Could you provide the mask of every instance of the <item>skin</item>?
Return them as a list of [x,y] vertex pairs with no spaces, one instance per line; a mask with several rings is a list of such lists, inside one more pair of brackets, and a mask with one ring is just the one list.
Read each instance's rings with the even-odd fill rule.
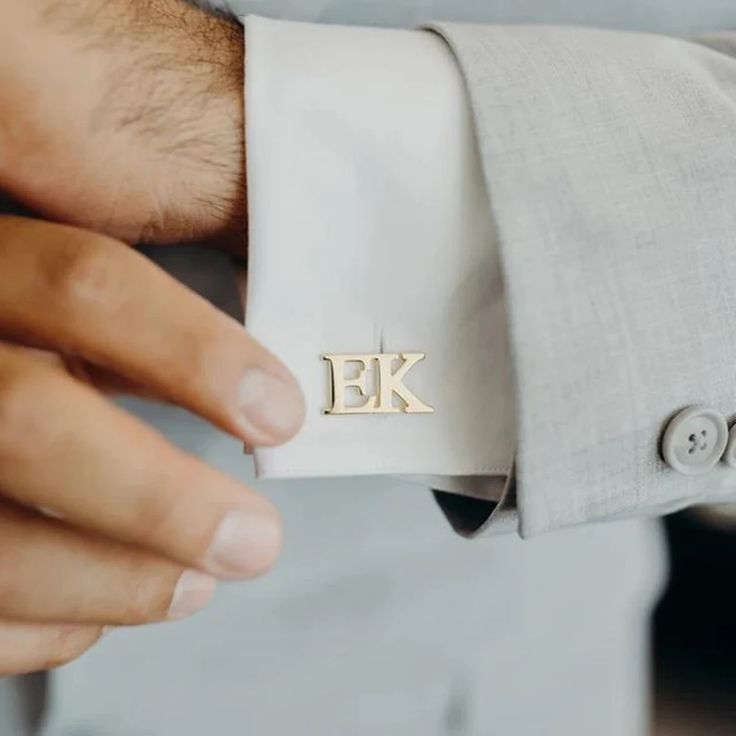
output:
[[161,243],[214,238],[220,245],[224,236],[243,233],[245,212],[243,120],[243,57],[242,28],[233,22],[207,14],[179,0],[4,0],[0,28],[0,151],[0,189],[49,218],[104,233],[132,243],[143,241]]
[[74,659],[96,642],[105,626],[132,625],[178,618],[206,605],[217,579],[246,579],[265,572],[277,558],[281,535],[277,511],[254,491],[182,451],[107,400],[108,390],[120,388],[183,406],[252,446],[283,443],[298,430],[304,414],[302,395],[286,368],[237,324],[136,253],[128,243],[206,242],[245,255],[242,30],[227,19],[210,16],[178,0],[4,0],[0,20],[0,191],[28,209],[35,217],[0,216],[0,513],[0,676],[51,667]]

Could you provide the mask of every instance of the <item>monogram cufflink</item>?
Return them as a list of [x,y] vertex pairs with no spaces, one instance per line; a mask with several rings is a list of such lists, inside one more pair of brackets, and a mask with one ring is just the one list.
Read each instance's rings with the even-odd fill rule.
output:
[[[404,383],[407,374],[414,366],[425,358],[425,353],[382,353],[378,354],[335,354],[323,355],[322,359],[328,363],[330,394],[330,405],[323,412],[328,415],[405,413],[410,414],[433,413],[434,409],[419,399]],[[398,406],[394,400],[395,396],[398,400]]]

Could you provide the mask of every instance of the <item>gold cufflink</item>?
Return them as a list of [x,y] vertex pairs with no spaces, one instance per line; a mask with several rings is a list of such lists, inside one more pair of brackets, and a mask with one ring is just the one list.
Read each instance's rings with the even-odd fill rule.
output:
[[[346,414],[433,413],[434,409],[420,400],[403,382],[409,370],[425,358],[425,353],[388,353],[384,354],[331,354],[321,356],[329,365],[330,406],[324,410],[325,414],[337,415]],[[399,406],[394,405],[394,394],[400,400]],[[354,374],[349,378],[346,374],[351,367]],[[397,361],[401,361],[395,371],[393,364]],[[350,389],[352,395],[347,394]]]

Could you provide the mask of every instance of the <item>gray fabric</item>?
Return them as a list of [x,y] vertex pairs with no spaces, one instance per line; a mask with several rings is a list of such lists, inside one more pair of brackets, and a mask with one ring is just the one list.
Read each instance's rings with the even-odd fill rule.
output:
[[[471,543],[452,534],[424,491],[395,481],[358,480],[268,484],[266,490],[285,515],[287,547],[276,572],[254,584],[222,586],[212,607],[191,620],[175,624],[114,632],[82,660],[54,674],[45,736],[187,736],[218,735],[317,736],[512,736],[646,736],[648,615],[663,573],[660,540],[650,524],[637,521],[574,529],[524,542],[513,536]],[[237,442],[214,434],[198,422],[173,412],[141,410],[159,426],[176,420],[176,437],[184,446],[195,447],[218,466],[242,476],[248,465]]]
[[736,63],[728,56],[684,40],[640,34],[557,27],[504,27],[441,25],[464,69],[477,118],[477,128],[505,271],[520,409],[517,490],[522,532],[526,535],[564,525],[632,515],[660,514],[701,501],[734,498],[734,471],[722,464],[705,475],[691,478],[667,468],[659,455],[660,434],[673,413],[690,404],[709,404],[732,419],[734,411],[732,366],[735,354],[736,264],[731,255],[736,216],[733,206],[736,183]]
[[617,28],[634,29],[676,34],[736,27],[736,8],[731,0],[606,0],[228,0],[227,5],[240,14],[251,13],[269,17],[322,22],[413,27],[432,21],[449,21],[473,23],[516,23],[579,24]]

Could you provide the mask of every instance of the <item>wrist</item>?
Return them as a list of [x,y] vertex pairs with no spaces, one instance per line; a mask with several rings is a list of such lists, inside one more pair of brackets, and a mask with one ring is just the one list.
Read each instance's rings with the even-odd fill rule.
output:
[[48,4],[11,0],[5,24],[0,24],[0,66],[12,72],[0,96],[0,188],[47,218],[98,231],[131,242],[221,241],[236,231],[241,252],[245,222],[242,27],[226,18],[213,16],[180,0],[148,0],[134,3],[127,0],[85,0]]
[[235,238],[237,248],[244,252],[246,216],[245,194],[244,89],[243,29],[238,23],[225,18],[212,16],[198,9],[186,7],[178,11],[187,14],[173,30],[170,17],[161,16],[162,32],[165,42],[160,70],[143,80],[151,86],[151,104],[144,102],[140,107],[141,123],[136,143],[139,156],[148,162],[148,172],[153,171],[154,199],[158,204],[142,228],[139,239],[149,242],[167,242],[189,240],[210,240],[222,247]]

